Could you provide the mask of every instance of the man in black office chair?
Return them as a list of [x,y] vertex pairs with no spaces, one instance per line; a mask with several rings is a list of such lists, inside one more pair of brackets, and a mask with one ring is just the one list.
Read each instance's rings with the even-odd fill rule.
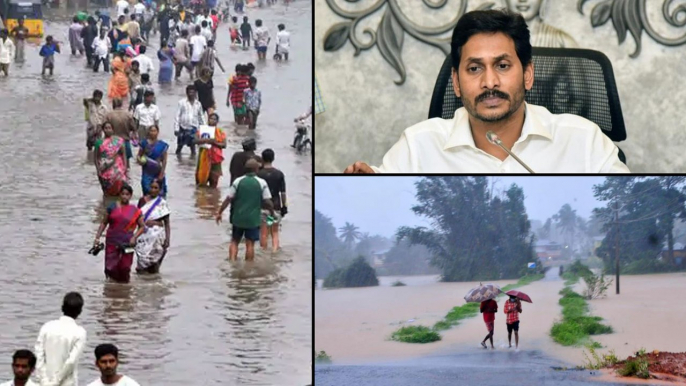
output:
[[618,157],[618,149],[596,124],[579,116],[568,114],[555,115],[543,107],[525,103],[525,93],[533,87],[534,73],[529,29],[521,15],[504,10],[486,10],[466,13],[455,26],[451,42],[452,78],[455,93],[462,101],[464,107],[457,110],[453,119],[432,118],[406,129],[400,139],[385,155],[381,167],[372,167],[360,161],[346,168],[345,173],[622,173],[630,172]]

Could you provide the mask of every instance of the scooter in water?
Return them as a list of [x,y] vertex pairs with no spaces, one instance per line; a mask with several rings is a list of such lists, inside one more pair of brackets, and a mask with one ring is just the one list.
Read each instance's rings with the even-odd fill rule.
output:
[[295,148],[298,154],[303,154],[311,151],[312,147],[312,143],[309,137],[309,132],[310,126],[306,124],[303,120],[296,121],[296,134],[294,142],[291,146]]

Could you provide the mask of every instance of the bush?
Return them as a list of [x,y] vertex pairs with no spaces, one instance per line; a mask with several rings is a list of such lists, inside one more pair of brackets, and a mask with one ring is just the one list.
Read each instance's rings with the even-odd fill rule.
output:
[[580,260],[575,260],[572,264],[565,269],[567,273],[568,272],[574,275],[582,278],[588,275],[592,275],[592,272],[586,265],[582,264]]
[[328,288],[363,287],[370,286],[378,286],[378,279],[374,270],[366,261],[363,256],[361,256],[356,259],[347,267],[343,268],[339,268],[330,273],[324,281],[323,287]]
[[330,356],[323,351],[321,351],[316,355],[315,359],[315,363],[322,363],[327,364],[332,363],[332,360]]
[[[660,273],[669,272],[674,270],[667,265],[662,262],[655,259],[641,259],[628,264],[620,269],[620,273],[625,274],[637,274]],[[612,271],[614,274],[614,265]]]
[[436,332],[427,327],[423,326],[407,326],[401,328],[393,333],[391,337],[392,340],[409,343],[428,343],[441,340],[440,335]]
[[406,286],[406,284],[400,281],[397,281],[392,284],[393,287]]
[[608,354],[600,354],[596,352],[596,345],[586,345],[589,352],[588,355],[584,349],[585,364],[587,369],[598,369],[610,367],[615,365],[618,361],[618,359],[614,351],[615,350],[610,350]]
[[612,283],[612,279],[605,279],[604,274],[599,276],[592,274],[583,277],[587,287],[584,291],[584,297],[587,299],[594,299],[604,297],[606,296],[606,291]]
[[623,376],[636,376],[645,379],[649,378],[648,363],[645,358],[638,358],[635,360],[628,360],[623,367],[618,370],[619,374]]

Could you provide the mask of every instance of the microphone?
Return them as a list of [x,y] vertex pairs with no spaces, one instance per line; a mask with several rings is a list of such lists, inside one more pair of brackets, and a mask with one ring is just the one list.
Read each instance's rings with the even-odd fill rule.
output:
[[490,143],[498,146],[508,153],[512,157],[521,165],[528,171],[532,174],[536,173],[531,169],[520,159],[514,154],[505,146],[502,143],[499,137],[492,131],[487,131],[486,136]]

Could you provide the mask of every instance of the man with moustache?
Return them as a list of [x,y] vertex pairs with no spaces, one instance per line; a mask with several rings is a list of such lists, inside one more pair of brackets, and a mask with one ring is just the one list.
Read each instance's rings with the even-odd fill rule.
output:
[[461,98],[464,107],[457,110],[453,119],[436,118],[421,122],[405,130],[399,141],[386,154],[380,167],[372,167],[362,162],[357,162],[345,169],[345,173],[528,173],[525,168],[498,146],[489,142],[485,134],[492,130],[506,146],[536,173],[628,173],[628,168],[618,159],[618,149],[596,124],[576,115],[566,114],[555,115],[543,107],[524,102],[525,92],[533,87],[534,77],[530,32],[522,15],[505,10],[486,10],[466,13],[458,22],[454,30],[451,43],[452,79],[456,95]]
[[112,344],[100,344],[95,348],[96,366],[101,371],[101,376],[97,379],[89,384],[88,386],[140,386],[135,380],[125,375],[117,373],[118,361],[118,348]]

